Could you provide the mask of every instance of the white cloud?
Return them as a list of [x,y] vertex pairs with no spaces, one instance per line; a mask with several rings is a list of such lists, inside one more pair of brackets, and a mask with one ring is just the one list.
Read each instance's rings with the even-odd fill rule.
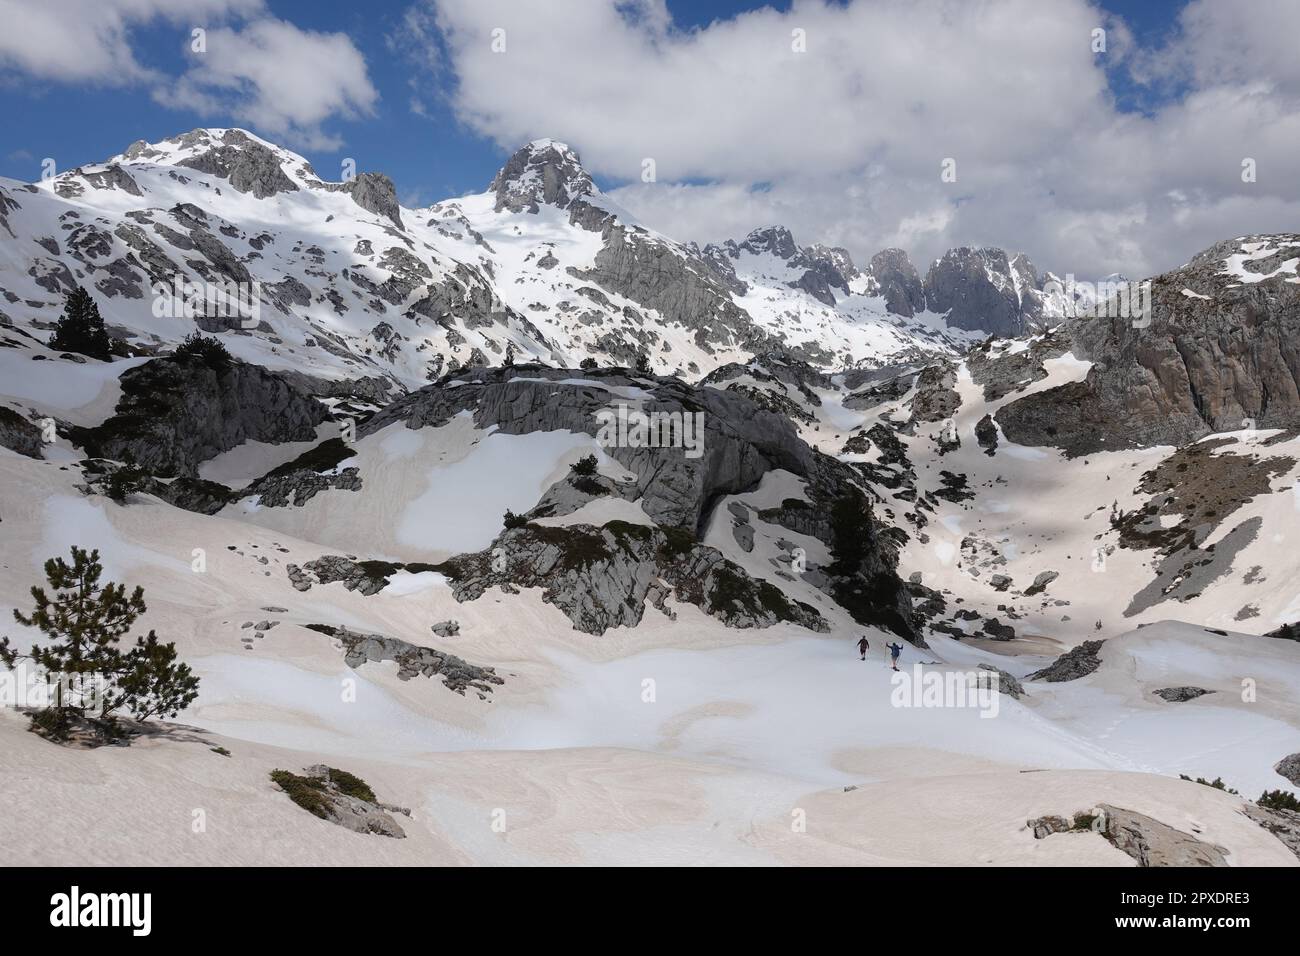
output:
[[208,30],[204,52],[190,52],[190,69],[173,86],[157,89],[155,96],[162,103],[210,114],[228,114],[247,121],[264,133],[310,148],[336,148],[341,141],[321,131],[321,123],[332,117],[354,118],[371,114],[379,95],[369,78],[365,59],[346,34],[307,31],[287,22],[268,18],[251,22],[238,29],[224,28]]
[[257,13],[262,7],[262,0],[188,0],[183,10],[172,0],[0,0],[0,68],[17,71],[36,79],[63,82],[91,82],[115,86],[158,80],[158,72],[138,62],[129,42],[129,30],[160,20],[183,26],[200,26],[211,20]]
[[[0,0],[0,70],[38,81],[147,87],[159,103],[212,116],[226,116],[306,148],[328,148],[338,145],[338,139],[321,131],[322,123],[334,117],[352,118],[371,114],[379,95],[369,79],[365,59],[346,34],[313,32],[268,16],[262,0],[157,0]],[[131,42],[131,30],[162,22],[174,27],[190,58],[190,68],[180,77],[169,76],[140,59]],[[199,26],[206,31],[206,51],[194,52],[190,32]]]
[[[1288,44],[1300,30],[1300,4],[1277,0],[1273,14],[1243,16],[1238,4],[1198,0],[1185,9],[1177,35],[1161,50],[1140,49],[1123,23],[1087,0],[1040,0],[796,2],[789,12],[762,9],[690,31],[674,28],[663,0],[556,0],[540,5],[498,0],[423,0],[411,16],[437,25],[436,57],[455,81],[449,94],[461,120],[507,149],[538,136],[555,136],[578,147],[592,172],[634,184],[617,190],[617,200],[669,235],[700,240],[725,238],[766,222],[785,222],[800,241],[846,244],[859,260],[890,243],[908,247],[920,267],[953,244],[993,244],[1028,251],[1040,267],[1094,276],[1118,270],[1136,276],[1176,265],[1220,237],[1295,224],[1300,156],[1300,64]],[[1108,70],[1176,90],[1152,116],[1118,112]],[[637,183],[644,157],[656,159],[659,184]],[[1258,182],[1241,182],[1241,160],[1249,155],[1259,166]],[[940,182],[940,163],[951,156],[957,163],[957,183]],[[1107,29],[1107,53],[1092,53],[1093,29]],[[805,31],[807,53],[791,50],[795,29]]]

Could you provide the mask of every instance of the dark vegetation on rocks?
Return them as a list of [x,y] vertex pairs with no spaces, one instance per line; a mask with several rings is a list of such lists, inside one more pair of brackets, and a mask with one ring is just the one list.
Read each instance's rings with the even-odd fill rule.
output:
[[381,803],[369,785],[349,772],[323,765],[313,765],[300,774],[281,769],[270,771],[270,779],[293,803],[317,817],[358,833],[404,838],[405,834],[392,814],[411,815],[408,809]]

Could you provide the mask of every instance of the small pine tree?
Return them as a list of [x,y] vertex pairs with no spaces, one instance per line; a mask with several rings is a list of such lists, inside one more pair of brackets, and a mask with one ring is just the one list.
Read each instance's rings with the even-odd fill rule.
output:
[[579,367],[584,370],[592,370],[598,368],[598,363],[594,357],[587,357],[581,360]]
[[104,484],[104,493],[112,500],[118,504],[125,504],[129,496],[141,490],[146,474],[142,469],[129,465],[125,465],[112,473]]
[[526,517],[516,514],[510,510],[506,510],[503,520],[503,524],[506,529],[515,529],[525,527],[528,522]]
[[507,343],[507,346],[503,363],[503,367],[513,367],[515,364],[515,349],[513,343]]
[[594,454],[590,454],[579,459],[571,465],[571,470],[574,475],[585,477],[591,477],[597,474],[598,466],[598,460]]
[[215,337],[205,336],[195,332],[186,337],[174,352],[178,356],[198,358],[209,368],[221,375],[229,369],[233,362],[233,358],[222,342]]
[[1300,801],[1294,793],[1279,789],[1272,791],[1265,790],[1256,802],[1266,808],[1278,810],[1289,810],[1295,812],[1300,812]]
[[77,353],[107,361],[113,352],[113,343],[108,334],[96,303],[85,288],[80,285],[65,296],[63,314],[57,322],[49,347],[56,351]]
[[162,644],[152,631],[124,655],[118,643],[146,610],[141,586],[128,595],[124,585],[111,582],[101,584],[102,568],[98,552],[71,547],[72,563],[53,557],[44,566],[48,588],[54,591],[53,597],[40,585],[30,589],[36,607],[27,615],[14,611],[17,622],[40,630],[51,640],[47,645],[34,645],[29,653],[21,656],[10,646],[8,638],[0,639],[0,658],[10,669],[23,657],[59,680],[56,703],[46,711],[33,715],[33,725],[57,734],[67,730],[74,715],[103,720],[111,726],[114,712],[124,709],[140,720],[159,714],[174,716],[196,698],[199,680],[187,665],[178,663],[174,643]]
[[652,368],[649,356],[647,352],[640,352],[637,357],[635,367],[635,371],[641,374],[652,374]]

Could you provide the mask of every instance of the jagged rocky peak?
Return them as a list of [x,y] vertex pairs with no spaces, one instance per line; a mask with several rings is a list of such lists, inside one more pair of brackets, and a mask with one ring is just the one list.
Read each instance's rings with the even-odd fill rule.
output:
[[737,249],[756,255],[770,253],[778,258],[788,260],[797,254],[799,250],[790,231],[782,225],[770,225],[752,230],[742,242],[738,244]]
[[932,264],[925,281],[926,306],[933,311],[947,314],[948,324],[957,328],[986,331],[999,336],[1021,335],[1041,314],[1041,297],[1028,294],[1037,291],[1036,283],[1023,277],[1037,277],[1032,264],[1025,256],[1016,256],[1016,267],[1004,249],[960,247],[950,250]]
[[306,160],[240,129],[196,129],[158,144],[134,143],[123,156],[129,160],[147,160],[189,168],[227,180],[233,188],[261,199],[280,193],[297,191],[300,187],[285,171],[284,166],[295,161],[305,167]]
[[887,311],[910,318],[925,309],[926,303],[923,281],[907,253],[900,248],[888,248],[876,253],[871,259],[868,270],[881,296],[885,298]]
[[568,145],[551,139],[539,139],[531,142],[515,152],[494,178],[488,189],[496,194],[496,211],[507,209],[512,212],[538,212],[541,203],[567,209],[573,201],[598,191],[590,176],[582,165],[578,153]]

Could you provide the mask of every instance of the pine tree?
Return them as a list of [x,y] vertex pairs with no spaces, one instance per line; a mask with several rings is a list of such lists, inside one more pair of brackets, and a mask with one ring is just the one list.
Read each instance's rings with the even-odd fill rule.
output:
[[7,639],[0,640],[0,659],[11,669],[20,657],[29,660],[53,678],[62,678],[53,712],[35,716],[33,721],[47,728],[66,728],[72,715],[111,720],[114,712],[125,709],[140,721],[155,715],[174,716],[197,697],[198,680],[187,665],[178,662],[174,643],[162,644],[152,631],[125,654],[117,645],[146,610],[141,586],[128,594],[125,585],[109,582],[101,584],[103,570],[98,551],[71,547],[71,564],[62,558],[51,558],[44,566],[48,589],[36,585],[30,591],[36,607],[27,616],[15,609],[14,618],[21,624],[39,629],[50,639],[47,645],[34,645],[28,655],[17,654]]
[[112,344],[96,303],[84,287],[79,286],[66,295],[63,314],[57,322],[54,334],[49,343],[50,348],[57,351],[77,353],[104,360],[111,358]]
[[635,371],[642,374],[652,374],[652,367],[649,355],[645,352],[640,352],[637,357],[635,367]]
[[197,698],[198,678],[194,677],[188,664],[179,663],[174,643],[161,644],[152,629],[147,636],[138,638],[136,646],[125,658],[126,665],[117,685],[121,694],[115,706],[125,706],[135,719],[143,721],[154,715],[174,717]]

